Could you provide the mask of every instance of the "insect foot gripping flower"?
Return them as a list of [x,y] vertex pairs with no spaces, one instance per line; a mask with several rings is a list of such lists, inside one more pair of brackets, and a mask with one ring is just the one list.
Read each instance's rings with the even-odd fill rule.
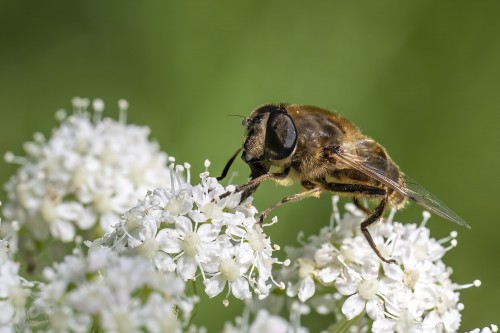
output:
[[35,133],[34,140],[23,145],[26,152],[26,157],[17,157],[10,153],[5,156],[7,161],[20,164],[18,171],[4,186],[9,196],[2,213],[9,222],[15,223],[21,228],[19,241],[46,240],[49,236],[64,242],[74,241],[76,235],[82,235],[84,239],[100,237],[118,223],[121,215],[145,195],[148,189],[162,186],[168,188],[170,184],[166,154],[160,151],[157,143],[149,139],[149,128],[125,123],[125,116],[128,105],[125,101],[120,101],[120,121],[102,117],[104,105],[101,100],[94,100],[92,105],[95,112],[91,113],[86,110],[90,103],[88,99],[74,98],[74,113],[66,117],[65,111],[59,111],[56,115],[60,123],[47,140],[41,133]]
[[18,264],[9,259],[9,245],[6,241],[2,240],[0,242],[0,332],[30,332],[27,324],[27,320],[25,307],[28,301],[33,284],[27,281],[18,275],[19,268]]
[[166,272],[175,272],[184,280],[194,280],[201,275],[206,293],[210,298],[220,294],[225,288],[237,298],[242,299],[251,298],[252,291],[262,297],[267,295],[272,284],[282,286],[274,281],[271,272],[273,264],[279,263],[277,259],[272,257],[271,241],[263,232],[255,219],[256,209],[251,204],[251,197],[240,203],[240,194],[232,194],[220,199],[221,194],[235,190],[234,186],[222,187],[216,179],[208,176],[208,171],[202,172],[200,183],[193,186],[188,182],[183,181],[182,170],[187,172],[186,179],[190,180],[189,165],[175,166],[172,158],[171,170],[178,170],[177,174],[172,174],[170,188],[159,188],[152,191],[135,207],[129,210],[114,231],[95,241],[92,246],[102,246],[111,247],[120,252],[133,253],[153,260],[158,270]]
[[286,248],[287,257],[293,261],[292,266],[281,268],[280,279],[289,284],[286,293],[288,297],[296,297],[320,314],[333,314],[334,321],[329,329],[333,332],[342,327],[352,326],[356,328],[378,332],[455,332],[459,330],[463,306],[459,301],[459,290],[480,284],[479,280],[467,285],[459,285],[450,281],[451,269],[442,262],[442,257],[457,244],[455,231],[448,237],[438,240],[431,238],[429,230],[424,226],[431,215],[425,211],[423,221],[420,225],[392,222],[393,213],[383,222],[371,229],[374,240],[383,255],[395,258],[400,264],[386,264],[377,257],[360,231],[359,224],[364,218],[363,213],[350,204],[346,205],[346,214],[341,218],[336,205],[338,198],[334,198],[334,213],[329,227],[323,228],[318,235],[312,236],[306,241],[301,239],[302,246],[297,248]]
[[181,332],[189,321],[196,298],[184,296],[185,283],[173,273],[162,273],[157,270],[151,261],[139,256],[125,256],[109,249],[96,248],[90,250],[86,257],[77,249],[73,255],[66,256],[62,262],[44,270],[45,284],[41,285],[39,293],[30,310],[31,317],[37,324],[38,331],[57,332],[148,332],[152,333],[173,332]]

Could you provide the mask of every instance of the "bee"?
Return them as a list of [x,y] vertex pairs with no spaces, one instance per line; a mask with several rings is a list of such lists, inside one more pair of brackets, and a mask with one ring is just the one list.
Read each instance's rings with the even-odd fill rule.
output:
[[[250,180],[236,188],[236,192],[241,192],[241,202],[253,194],[264,179],[271,179],[281,185],[289,185],[297,180],[301,186],[301,192],[286,197],[262,212],[259,217],[260,224],[271,210],[285,203],[302,200],[307,197],[319,197],[322,192],[351,196],[355,205],[365,213],[366,217],[361,224],[361,230],[372,249],[383,262],[390,263],[398,263],[393,259],[386,259],[378,249],[369,231],[369,227],[378,222],[388,208],[402,208],[409,200],[414,202],[439,216],[470,229],[468,224],[438,199],[403,173],[390,157],[384,147],[372,139],[362,134],[356,125],[338,114],[317,107],[291,104],[268,104],[258,108],[241,122],[247,128],[243,144],[229,160],[218,180],[223,179],[237,156],[242,151],[241,159],[249,165],[251,171]],[[379,199],[378,206],[372,211],[359,203],[360,198]]]

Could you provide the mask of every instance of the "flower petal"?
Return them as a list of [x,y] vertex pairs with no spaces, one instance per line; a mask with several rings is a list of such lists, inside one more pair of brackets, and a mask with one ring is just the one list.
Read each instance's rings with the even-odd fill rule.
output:
[[188,218],[184,216],[177,216],[179,217],[175,217],[175,224],[176,228],[181,236],[185,236],[187,234],[191,233],[193,230],[193,225],[192,221]]
[[206,242],[210,242],[216,239],[219,233],[219,231],[212,225],[208,223],[199,226],[197,230],[197,233],[200,237],[201,241]]
[[[15,312],[15,310],[12,305],[9,301],[0,301],[0,307],[3,311],[0,311],[0,324],[5,327],[4,324],[8,327],[14,316]],[[9,331],[8,328],[7,331]]]
[[58,216],[63,219],[73,221],[77,220],[79,218],[83,211],[83,207],[81,204],[74,202],[63,202],[58,205],[56,209],[57,211]]
[[119,224],[120,220],[120,219],[116,214],[112,213],[107,213],[103,215],[102,215],[100,220],[100,224],[101,226],[105,232],[109,232],[113,231],[114,227]]
[[246,299],[251,298],[251,293],[250,293],[248,281],[245,278],[241,277],[234,281],[230,284],[231,288],[231,290],[234,296],[239,299]]
[[176,268],[176,264],[172,258],[167,254],[160,251],[159,251],[155,254],[154,261],[154,262],[156,266],[159,270],[164,272],[166,271],[173,272]]
[[191,256],[188,256],[185,254],[178,260],[177,265],[177,271],[180,277],[186,281],[192,279],[194,279],[195,273],[197,269],[197,265],[196,258]]
[[375,333],[390,333],[394,332],[395,325],[396,323],[394,319],[384,318],[382,318],[375,321],[372,326],[372,332]]
[[302,282],[298,293],[298,298],[303,302],[304,302],[315,294],[315,286],[314,281],[311,276],[307,276]]
[[159,243],[160,248],[164,251],[171,254],[180,253],[182,250],[182,240],[179,239],[180,236],[177,230],[171,229],[161,229],[156,237]]
[[209,219],[208,218],[205,214],[198,211],[190,211],[188,214],[188,215],[194,222],[201,223],[205,222]]
[[51,234],[55,237],[60,239],[64,242],[68,242],[73,240],[75,236],[75,230],[74,225],[70,222],[69,222],[62,220],[57,220],[50,225]]
[[81,215],[76,221],[77,225],[82,229],[86,230],[94,226],[94,225],[96,221],[96,217],[94,213],[89,209],[88,208],[83,211]]
[[333,282],[339,275],[340,271],[339,267],[331,265],[324,268],[319,271],[317,276],[318,280],[324,284],[328,284]]
[[355,293],[356,293],[357,289],[358,283],[357,281],[348,282],[342,278],[338,278],[335,283],[335,285],[340,294],[345,295],[351,295]]
[[210,298],[216,296],[222,292],[225,286],[226,282],[227,281],[223,279],[221,275],[218,275],[204,281],[205,287],[205,291]]
[[360,314],[363,310],[365,305],[365,300],[360,296],[357,293],[347,298],[342,307],[342,312],[346,316],[348,320],[350,320],[354,318]]
[[383,305],[382,301],[380,299],[376,298],[377,299],[368,300],[366,304],[366,311],[368,315],[372,320],[376,320],[382,318],[384,318]]

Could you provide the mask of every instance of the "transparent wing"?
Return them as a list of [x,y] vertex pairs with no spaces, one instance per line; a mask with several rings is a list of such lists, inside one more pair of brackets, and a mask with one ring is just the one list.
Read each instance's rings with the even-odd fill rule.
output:
[[[409,177],[398,171],[396,166],[388,163],[385,157],[377,154],[377,151],[372,148],[378,146],[373,140],[367,139],[362,139],[348,146],[342,146],[335,152],[334,157],[342,163],[356,170],[361,172],[387,186],[435,214],[466,228],[471,228],[468,224],[436,197]],[[392,179],[385,175],[392,173],[399,174],[398,180]]]

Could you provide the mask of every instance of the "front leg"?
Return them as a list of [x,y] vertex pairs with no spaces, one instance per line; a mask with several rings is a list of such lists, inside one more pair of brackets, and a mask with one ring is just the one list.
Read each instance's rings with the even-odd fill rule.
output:
[[267,179],[273,179],[280,180],[286,178],[290,171],[289,167],[281,172],[273,173],[275,172],[268,172],[251,179],[246,183],[238,186],[234,192],[226,192],[219,197],[222,199],[233,193],[242,192],[242,197],[241,201],[245,200],[248,197],[254,192],[261,182]]
[[312,196],[319,196],[322,190],[320,188],[314,187],[316,188],[309,189],[303,192],[285,197],[280,201],[276,203],[262,212],[259,216],[258,223],[262,225],[264,218],[268,215],[270,211],[283,204],[288,202],[292,202],[299,201],[307,197]]
[[239,148],[230,158],[226,164],[222,172],[221,176],[215,178],[219,181],[223,180],[226,176],[232,164],[242,149],[243,148]]

